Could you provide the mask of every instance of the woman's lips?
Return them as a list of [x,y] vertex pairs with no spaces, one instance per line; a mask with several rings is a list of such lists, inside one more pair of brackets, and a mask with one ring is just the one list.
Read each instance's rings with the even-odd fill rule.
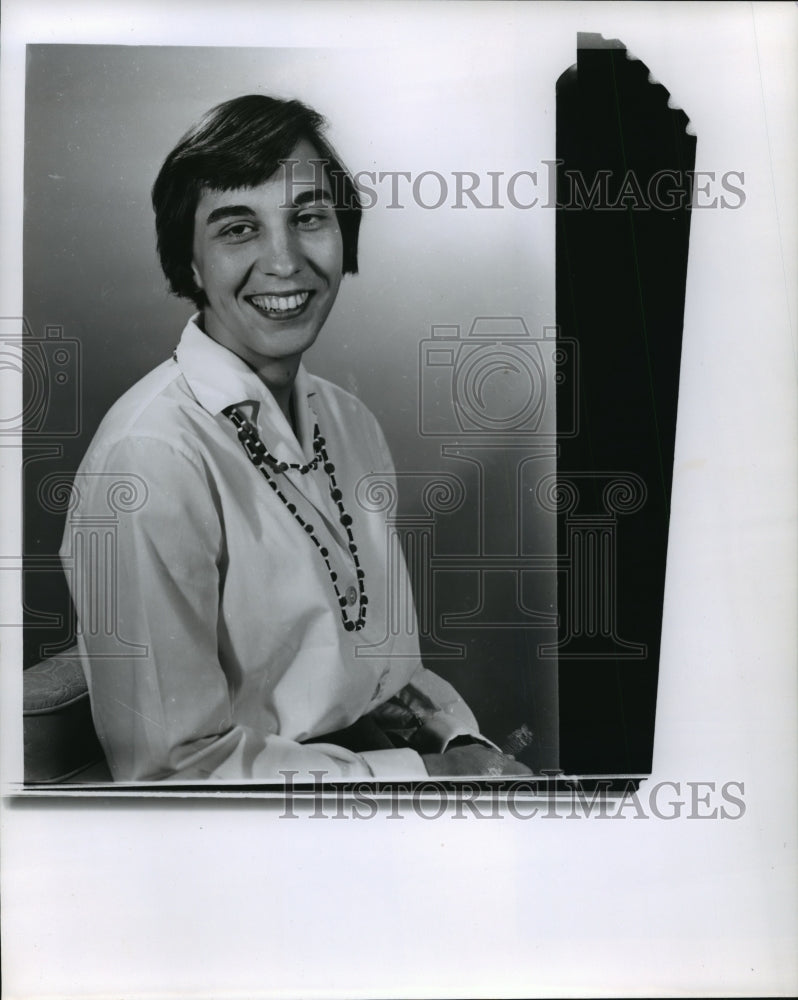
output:
[[262,314],[270,318],[279,319],[294,318],[303,312],[312,294],[310,291],[299,291],[290,294],[270,295],[263,294],[259,295],[247,296],[247,301]]

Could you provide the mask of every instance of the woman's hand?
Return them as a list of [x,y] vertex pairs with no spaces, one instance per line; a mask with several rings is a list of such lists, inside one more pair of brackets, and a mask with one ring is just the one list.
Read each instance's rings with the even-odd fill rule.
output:
[[421,756],[430,777],[523,776],[531,775],[532,771],[523,764],[511,757],[483,744],[473,743],[468,745],[454,747],[440,754],[426,754]]

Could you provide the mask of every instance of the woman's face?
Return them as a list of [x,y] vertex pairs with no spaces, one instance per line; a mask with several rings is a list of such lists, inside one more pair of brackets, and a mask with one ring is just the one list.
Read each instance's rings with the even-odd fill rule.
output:
[[205,292],[204,331],[265,375],[272,364],[298,359],[314,342],[335,301],[342,276],[343,243],[335,211],[332,191],[313,145],[303,139],[289,157],[294,164],[282,167],[260,186],[224,191],[204,189],[195,211],[192,268],[196,284]]

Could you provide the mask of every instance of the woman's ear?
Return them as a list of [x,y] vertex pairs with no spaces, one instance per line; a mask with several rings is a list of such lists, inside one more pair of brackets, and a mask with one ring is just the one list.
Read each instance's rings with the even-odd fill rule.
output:
[[201,290],[205,290],[204,289],[200,272],[195,262],[192,259],[191,268],[192,274],[196,287]]

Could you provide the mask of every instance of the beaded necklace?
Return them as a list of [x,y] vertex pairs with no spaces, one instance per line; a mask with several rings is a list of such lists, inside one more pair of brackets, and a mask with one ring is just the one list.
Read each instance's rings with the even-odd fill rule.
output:
[[[358,550],[352,530],[352,518],[346,511],[343,504],[343,495],[335,480],[335,465],[330,461],[326,448],[326,442],[320,433],[318,423],[314,424],[313,437],[314,458],[306,464],[280,462],[270,453],[258,434],[257,428],[248,420],[237,406],[231,405],[223,411],[236,427],[239,439],[250,461],[263,476],[279,499],[311,539],[325,564],[341,611],[344,627],[348,631],[359,631],[364,628],[368,601],[365,591],[365,575],[360,565]],[[281,490],[275,477],[291,469],[302,475],[317,469],[321,465],[328,477],[330,496],[338,508],[340,522],[346,532],[349,551],[352,557],[356,571],[359,598],[357,619],[351,619],[345,610],[350,602],[339,590],[337,573],[333,570],[329,558],[329,552],[316,535],[314,526],[305,520]]]

